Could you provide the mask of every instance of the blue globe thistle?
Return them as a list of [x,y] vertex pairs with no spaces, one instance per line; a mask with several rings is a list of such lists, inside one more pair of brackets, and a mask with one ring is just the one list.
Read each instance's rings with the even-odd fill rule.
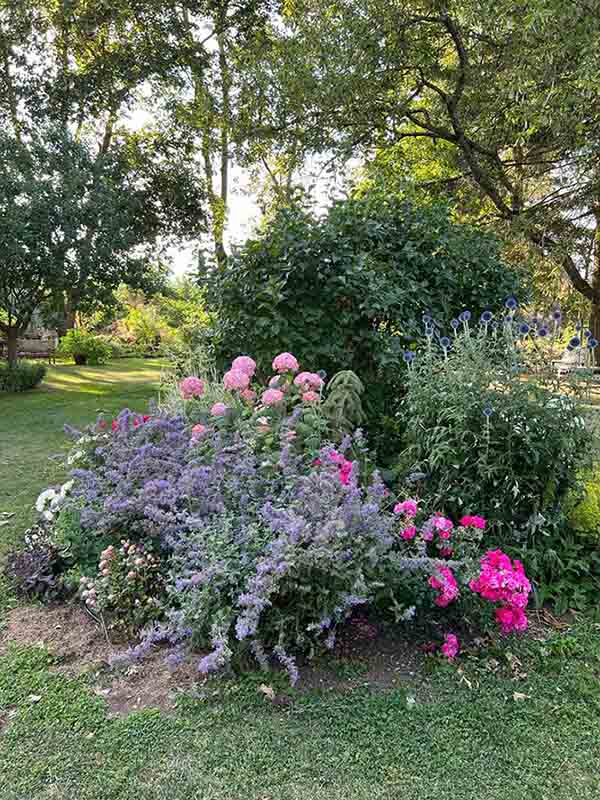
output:
[[464,310],[459,316],[459,321],[464,323],[468,322],[471,318],[472,314],[469,310]]
[[481,315],[480,320],[483,324],[487,324],[491,321],[493,316],[491,311],[487,310],[489,311],[484,311]]
[[542,326],[538,329],[537,333],[538,337],[545,337],[549,334],[549,330],[546,326]]
[[434,329],[432,325],[426,325],[425,328],[425,335],[430,338],[433,337],[434,333]]
[[592,336],[592,337],[589,338],[587,345],[588,349],[592,350],[597,348],[599,343],[597,339]]
[[513,311],[514,310],[518,307],[518,302],[514,296],[509,296],[505,302],[505,307],[509,310]]
[[457,329],[459,328],[460,324],[460,323],[459,319],[452,319],[450,323],[451,327],[456,330]]
[[442,348],[447,349],[449,348],[451,344],[451,340],[446,336],[444,336],[440,338],[440,344]]
[[519,329],[520,334],[525,335],[527,335],[530,331],[530,327],[528,323],[524,322],[520,324]]
[[422,319],[424,324],[426,325],[430,324],[434,321],[433,320],[430,314],[424,313]]
[[583,326],[581,322],[579,321],[578,321],[575,326],[576,331],[581,331]]
[[415,358],[415,353],[412,351],[405,351],[403,355],[403,358],[406,363],[409,364],[413,362]]
[[586,329],[583,334],[586,339],[588,339],[592,337],[592,331],[588,329]]
[[554,321],[558,322],[562,319],[562,315],[561,310],[557,309],[552,313],[552,317]]
[[318,370],[317,374],[318,374],[320,378],[324,381],[326,379],[327,375],[326,371],[321,369],[322,370]]
[[581,340],[579,337],[575,336],[574,338],[573,336],[569,342],[569,346],[574,349],[580,347],[581,345]]
[[488,405],[484,407],[483,411],[483,415],[488,419],[492,416],[494,412],[493,408],[489,405]]

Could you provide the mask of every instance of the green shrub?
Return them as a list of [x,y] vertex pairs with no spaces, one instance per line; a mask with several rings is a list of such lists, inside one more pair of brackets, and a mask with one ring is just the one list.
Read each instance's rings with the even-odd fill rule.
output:
[[588,471],[583,475],[583,485],[579,493],[574,492],[568,515],[568,521],[571,528],[578,536],[600,547],[600,466]]
[[81,364],[98,365],[106,362],[111,357],[111,350],[108,344],[100,337],[80,329],[69,330],[61,340],[57,352],[63,356],[72,357],[76,364]]
[[428,352],[416,358],[410,370],[408,390],[403,409],[407,446],[400,463],[400,474],[423,473],[424,495],[433,507],[442,507],[451,514],[472,513],[474,509],[493,522],[505,542],[524,541],[536,530],[553,525],[577,479],[578,471],[584,462],[589,445],[589,434],[577,403],[567,396],[557,396],[522,373],[521,353],[500,334],[496,337],[483,329],[478,333],[468,331],[456,337],[445,358],[441,349],[432,346]]
[[29,390],[39,385],[46,375],[46,365],[24,361],[20,361],[12,366],[4,363],[0,363],[0,392],[17,392]]
[[303,363],[318,363],[330,377],[343,369],[358,373],[366,388],[364,400],[370,439],[380,450],[394,448],[395,413],[403,392],[406,370],[401,356],[408,343],[422,332],[423,313],[451,317],[467,306],[477,313],[516,290],[520,279],[500,258],[497,241],[469,227],[452,223],[444,207],[416,207],[406,202],[367,198],[336,203],[324,218],[313,217],[298,207],[281,211],[257,238],[249,240],[238,254],[234,254],[225,268],[210,274],[208,298],[215,315],[215,343],[219,370],[250,343],[260,371],[267,373],[271,353],[289,349]]

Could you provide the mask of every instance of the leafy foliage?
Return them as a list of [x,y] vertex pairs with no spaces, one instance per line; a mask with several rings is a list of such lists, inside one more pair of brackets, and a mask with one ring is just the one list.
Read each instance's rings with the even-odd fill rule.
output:
[[577,484],[577,469],[585,462],[588,439],[585,422],[575,401],[565,396],[558,396],[525,376],[522,357],[512,343],[509,324],[495,334],[483,327],[477,332],[468,330],[454,338],[449,352],[435,346],[416,359],[410,371],[407,394],[403,410],[406,427],[406,449],[402,457],[403,474],[418,472],[425,474],[424,494],[436,508],[441,502],[451,514],[477,509],[494,522],[506,541],[514,542],[553,522],[568,493]]
[[74,329],[69,331],[61,340],[57,351],[60,355],[72,357],[76,363],[81,364],[99,365],[106,362],[111,357],[111,351],[109,345],[101,338],[81,329]]
[[439,316],[456,314],[467,304],[475,313],[513,292],[519,280],[501,261],[495,241],[465,226],[453,225],[442,207],[420,208],[394,200],[387,202],[369,197],[334,204],[324,219],[316,219],[297,207],[281,211],[258,238],[248,241],[240,253],[232,257],[225,268],[211,275],[208,296],[217,313],[217,362],[222,365],[251,340],[260,369],[265,371],[269,354],[288,347],[305,363],[318,363],[330,376],[341,370],[354,370],[365,384],[364,402],[371,433],[380,436],[387,426],[393,426],[392,417],[402,393],[405,377],[401,355],[408,342],[422,331],[421,318],[426,311]]
[[19,361],[13,365],[0,363],[0,392],[16,392],[25,391],[36,387],[42,382],[46,374],[46,368],[43,364],[24,361]]

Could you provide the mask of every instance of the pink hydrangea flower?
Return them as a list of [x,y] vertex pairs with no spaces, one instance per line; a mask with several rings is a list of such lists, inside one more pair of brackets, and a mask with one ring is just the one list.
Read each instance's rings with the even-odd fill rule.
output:
[[323,384],[323,380],[317,373],[305,372],[301,372],[294,378],[294,384],[305,391],[310,390],[318,390],[322,388]]
[[263,404],[269,406],[276,405],[284,400],[284,393],[278,389],[268,389],[262,393],[261,399]]
[[439,592],[434,602],[440,607],[446,607],[458,597],[459,593],[458,585],[451,571],[448,567],[440,567],[436,573],[430,577],[428,582],[431,587]]
[[393,510],[395,514],[402,514],[410,518],[414,518],[417,513],[417,502],[413,499],[409,499],[404,501],[400,502],[395,505]]
[[250,377],[248,374],[237,369],[232,369],[224,375],[223,381],[225,389],[236,391],[241,391],[248,388],[250,381]]
[[201,437],[209,429],[205,425],[198,423],[192,427],[191,434],[192,432],[192,438],[196,439]]
[[455,634],[450,633],[445,635],[444,643],[441,647],[441,651],[446,658],[450,661],[454,659],[459,652],[460,649],[458,640]]
[[400,537],[404,540],[411,540],[415,538],[417,530],[415,526],[410,526],[403,529],[400,533]]
[[238,370],[242,372],[251,377],[253,376],[256,370],[256,363],[251,357],[247,356],[238,356],[233,360],[232,365],[232,370]]
[[297,359],[290,353],[284,351],[275,357],[272,363],[272,367],[275,372],[282,373],[290,371],[293,372],[298,372],[299,366]]
[[224,403],[220,402],[216,402],[211,408],[210,412],[212,416],[217,416],[215,417],[224,416],[227,412],[228,408]]
[[251,389],[247,388],[240,393],[240,397],[247,402],[251,404],[254,403],[257,397],[257,393]]
[[307,391],[302,394],[302,398],[303,402],[308,403],[315,403],[320,401],[320,396],[317,392],[313,391]]
[[460,526],[465,527],[471,527],[483,530],[486,525],[486,521],[483,517],[479,516],[463,516],[460,520]]
[[204,384],[202,380],[194,376],[190,376],[180,382],[179,386],[182,398],[186,400],[202,396],[204,392]]

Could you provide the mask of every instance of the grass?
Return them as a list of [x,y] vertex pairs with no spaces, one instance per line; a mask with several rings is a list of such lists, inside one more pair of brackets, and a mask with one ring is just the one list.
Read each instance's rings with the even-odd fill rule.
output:
[[17,539],[33,520],[33,505],[40,491],[63,478],[62,457],[70,443],[64,432],[64,424],[80,427],[93,422],[101,410],[109,416],[116,414],[126,406],[138,411],[146,410],[148,401],[156,395],[162,362],[156,360],[124,359],[99,367],[79,367],[71,365],[60,365],[49,367],[45,381],[39,388],[25,393],[5,395],[0,393],[0,513],[14,513],[8,524],[0,527],[0,554]]
[[[93,694],[83,680],[74,681],[50,672],[51,659],[42,649],[15,650],[0,662],[0,705],[9,719],[0,741],[1,800],[40,800],[47,798],[134,800],[343,800],[436,800],[440,798],[500,800],[598,800],[600,761],[600,636],[597,627],[583,624],[575,631],[543,645],[532,641],[516,646],[521,668],[528,676],[516,683],[507,658],[500,657],[500,668],[491,673],[489,660],[464,657],[461,667],[441,666],[435,670],[422,697],[419,683],[407,690],[377,693],[362,688],[348,693],[292,694],[292,703],[284,708],[274,706],[256,689],[256,680],[219,682],[200,699],[183,698],[176,716],[146,710],[121,718],[108,718],[103,699]],[[408,691],[417,701],[407,702]]]
[[[209,683],[200,697],[183,697],[174,716],[155,711],[136,712],[124,718],[110,718],[104,698],[95,694],[89,678],[69,679],[52,671],[52,656],[40,648],[12,648],[0,658],[0,800],[254,800],[473,800],[599,800],[600,790],[600,629],[589,622],[584,622],[542,644],[532,640],[511,644],[512,655],[504,651],[480,657],[464,655],[456,665],[436,665],[431,676],[418,678],[401,690],[291,693],[291,704],[277,707],[256,689],[265,676]],[[142,411],[156,389],[159,364],[129,360],[94,369],[59,366],[49,370],[47,382],[37,391],[14,397],[0,397],[0,511],[16,512],[9,525],[0,528],[4,549],[15,541],[32,519],[31,507],[40,489],[63,478],[59,457],[64,451],[63,424],[85,425],[101,409],[111,415],[126,405]]]

